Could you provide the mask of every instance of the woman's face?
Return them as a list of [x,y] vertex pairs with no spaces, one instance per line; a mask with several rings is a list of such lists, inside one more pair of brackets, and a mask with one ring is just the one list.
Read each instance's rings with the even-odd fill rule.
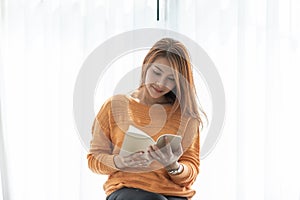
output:
[[169,68],[170,64],[169,62],[166,58],[162,57],[158,57],[151,65],[148,69],[146,73],[145,82],[147,90],[151,97],[155,99],[159,98],[171,91],[175,86],[175,82],[174,71],[170,66]]

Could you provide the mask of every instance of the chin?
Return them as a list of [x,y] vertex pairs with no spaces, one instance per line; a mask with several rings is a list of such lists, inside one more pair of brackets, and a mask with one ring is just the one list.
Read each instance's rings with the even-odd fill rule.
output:
[[158,99],[160,98],[165,94],[159,95],[151,94],[150,92],[150,96],[154,99]]
[[157,93],[156,90],[155,92],[153,88],[149,87],[147,87],[147,91],[151,98],[156,99],[157,99],[163,96],[165,94],[163,93]]

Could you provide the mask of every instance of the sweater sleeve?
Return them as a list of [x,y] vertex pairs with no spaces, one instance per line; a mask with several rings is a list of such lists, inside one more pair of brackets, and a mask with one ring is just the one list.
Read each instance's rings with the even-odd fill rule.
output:
[[189,187],[194,183],[199,172],[200,158],[199,156],[200,152],[200,139],[199,124],[198,120],[194,119],[191,119],[188,123],[186,127],[187,127],[185,131],[183,141],[182,143],[184,151],[183,155],[179,158],[179,163],[183,165],[183,172],[177,175],[170,175],[170,178],[177,184],[185,187]]
[[113,146],[110,135],[111,129],[110,125],[111,115],[111,105],[110,101],[106,101],[103,105],[100,110],[95,119],[92,128],[92,139],[90,143],[90,151],[87,156],[88,162],[88,166],[94,173],[108,175],[118,170],[115,165],[113,160],[114,154],[112,156]]

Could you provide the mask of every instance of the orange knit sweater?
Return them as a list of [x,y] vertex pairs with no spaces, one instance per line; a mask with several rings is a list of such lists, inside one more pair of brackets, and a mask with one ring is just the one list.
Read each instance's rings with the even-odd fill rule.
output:
[[[121,95],[116,95],[105,102],[97,115],[92,128],[93,137],[90,146],[90,152],[87,156],[89,168],[95,173],[109,175],[107,180],[103,187],[107,195],[123,187],[138,188],[148,191],[170,196],[178,196],[190,198],[196,193],[191,187],[195,180],[199,172],[199,121],[193,118],[185,116],[181,116],[180,112],[176,112],[170,115],[171,106],[167,105],[150,106],[139,103],[129,96]],[[184,152],[179,161],[184,167],[183,172],[177,175],[169,175],[162,165],[160,169],[150,170],[151,166],[159,165],[159,163],[152,163],[147,171],[137,170],[131,172],[117,169],[113,160],[114,155],[118,154],[122,145],[124,134],[128,129],[130,124],[142,130],[151,136],[155,140],[161,135],[166,133],[173,134],[178,134],[183,136],[182,144]]]

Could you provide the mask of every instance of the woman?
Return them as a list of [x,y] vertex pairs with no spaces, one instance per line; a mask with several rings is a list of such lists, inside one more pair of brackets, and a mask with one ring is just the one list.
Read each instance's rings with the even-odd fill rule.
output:
[[[96,173],[109,175],[104,187],[108,200],[178,200],[191,199],[196,192],[191,188],[199,172],[199,126],[203,126],[200,114],[205,115],[198,106],[196,100],[196,94],[189,55],[184,45],[178,41],[170,38],[163,38],[154,44],[146,56],[142,67],[141,82],[139,88],[129,95],[116,95],[107,100],[101,108],[94,122],[92,130],[93,136],[91,141],[90,152],[87,157],[89,168]],[[165,147],[161,150],[155,145],[150,145],[145,151],[141,151],[125,156],[119,154],[125,134],[129,126],[133,126],[145,132],[155,140],[161,135],[166,133],[182,136],[182,141],[177,149],[172,149],[169,141],[165,138]]]

